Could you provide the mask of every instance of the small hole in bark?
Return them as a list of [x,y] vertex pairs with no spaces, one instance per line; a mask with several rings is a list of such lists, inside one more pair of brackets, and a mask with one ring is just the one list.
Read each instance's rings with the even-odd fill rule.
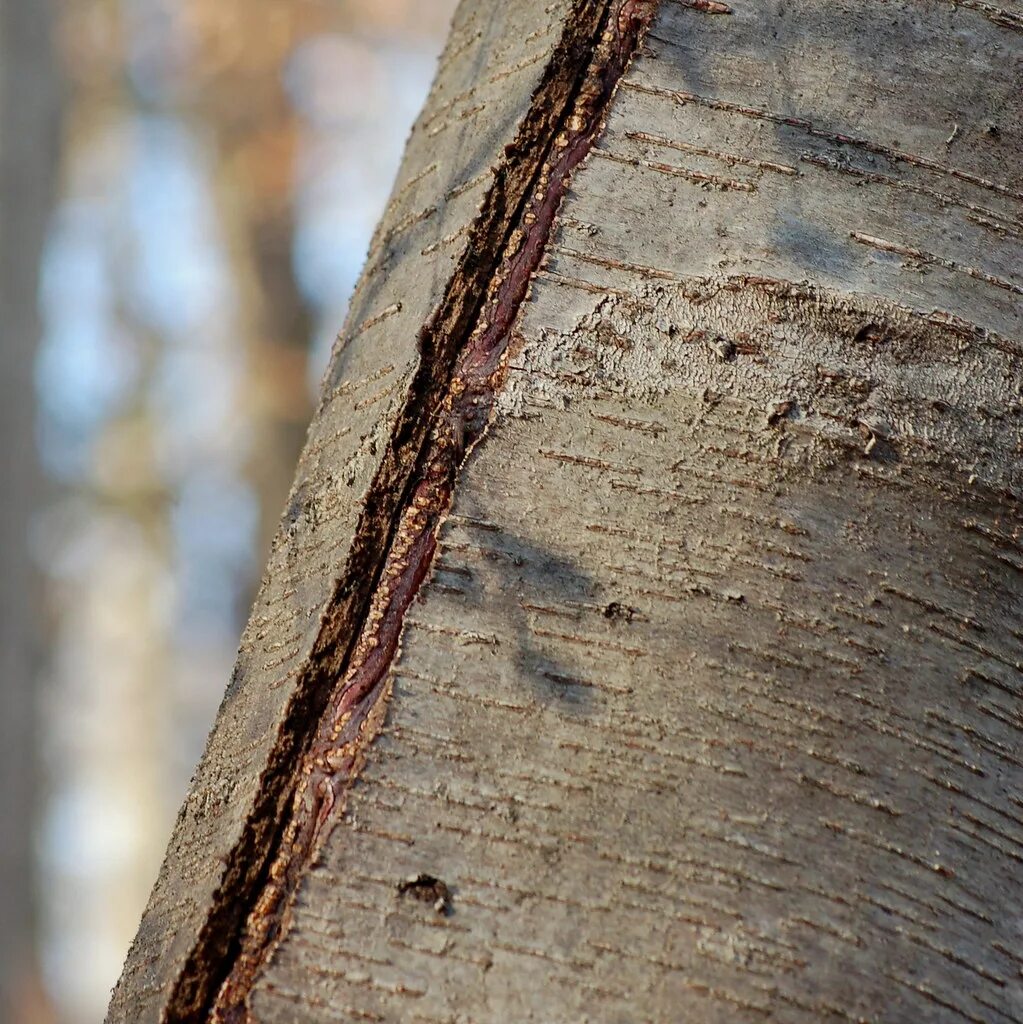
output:
[[603,615],[606,619],[632,622],[637,614],[637,609],[631,607],[617,602],[611,602],[603,609]]
[[397,890],[399,896],[408,896],[422,902],[431,904],[436,913],[446,916],[453,912],[451,903],[452,895],[448,885],[442,880],[425,872],[416,875],[412,875],[398,883]]
[[723,362],[730,362],[734,360],[737,352],[737,348],[735,344],[731,339],[720,336],[715,336],[708,339],[706,343],[719,360]]
[[898,461],[898,453],[892,441],[888,435],[888,431],[884,426],[858,421],[859,433],[865,443],[862,450],[864,457],[880,462],[893,463]]
[[767,418],[767,423],[772,426],[788,416],[796,408],[796,403],[791,400],[783,400],[771,404],[768,409]]
[[853,340],[859,343],[876,343],[883,340],[883,334],[879,325],[873,322],[869,322],[862,325],[856,332]]

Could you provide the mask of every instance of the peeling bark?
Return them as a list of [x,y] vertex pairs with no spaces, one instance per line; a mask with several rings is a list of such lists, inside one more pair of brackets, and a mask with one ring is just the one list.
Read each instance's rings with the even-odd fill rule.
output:
[[902,0],[877,3],[558,3],[464,4],[356,296],[229,691],[112,1005],[109,1020],[573,1020],[1023,1021],[1021,722],[1023,691],[1022,463],[1023,43],[1019,6]]

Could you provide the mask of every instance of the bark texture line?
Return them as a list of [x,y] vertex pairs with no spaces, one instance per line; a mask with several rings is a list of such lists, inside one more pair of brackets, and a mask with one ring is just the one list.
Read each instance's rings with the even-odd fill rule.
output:
[[[436,410],[449,392],[454,365],[510,245],[518,244],[513,231],[554,141],[592,133],[601,113],[598,103],[586,130],[562,129],[608,19],[621,16],[622,39],[633,39],[647,3],[577,0],[547,5],[540,18],[530,3],[505,4],[500,11],[460,10],[430,99],[413,132],[390,206],[376,235],[303,457],[291,498],[232,680],[108,1014],[108,1020],[188,1020],[201,1018],[239,951],[246,914],[275,886],[267,881],[297,783],[301,758],[359,634],[358,624],[369,609],[388,548],[403,541],[396,532],[407,487]],[[494,310],[506,320],[527,286],[530,260],[539,256],[554,210],[540,205],[544,231],[522,231],[526,262],[511,274],[513,292],[497,299]],[[547,167],[568,173],[573,163],[571,144],[568,162]],[[417,192],[431,200],[409,214]],[[574,107],[586,114],[588,101]]]

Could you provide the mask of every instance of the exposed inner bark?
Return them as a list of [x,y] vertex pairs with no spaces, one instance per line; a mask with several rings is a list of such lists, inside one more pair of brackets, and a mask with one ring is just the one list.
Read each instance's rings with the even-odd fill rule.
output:
[[[554,218],[575,167],[590,150],[615,87],[636,48],[656,5],[648,0],[619,0],[611,4],[581,3],[537,93],[521,139],[509,148],[509,161],[478,224],[479,242],[471,247],[477,262],[454,276],[444,309],[422,335],[423,366],[367,507],[357,549],[364,571],[348,574],[348,579],[371,578],[374,587],[361,593],[361,603],[369,602],[361,632],[351,626],[359,617],[360,595],[342,592],[324,630],[291,722],[250,824],[247,841],[235,851],[235,870],[204,930],[204,937],[179,979],[167,1019],[178,1020],[211,1013],[214,1020],[245,1020],[245,998],[286,923],[287,906],[303,871],[335,818],[385,710],[387,669],[398,647],[404,615],[431,566],[438,524],[449,503],[452,485],[465,454],[484,433],[515,316],[545,249]],[[323,712],[318,708],[328,684],[341,677]],[[388,552],[382,570],[371,572],[374,551]],[[411,463],[419,467],[405,487],[401,480]],[[388,507],[388,496],[406,494],[398,507]],[[316,734],[304,756],[299,755],[312,730]],[[470,304],[479,295],[486,296],[481,309]]]

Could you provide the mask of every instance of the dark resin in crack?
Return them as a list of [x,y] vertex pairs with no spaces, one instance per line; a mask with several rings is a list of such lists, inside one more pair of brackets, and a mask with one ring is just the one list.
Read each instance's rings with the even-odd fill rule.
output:
[[345,794],[359,772],[368,746],[383,721],[389,689],[389,670],[397,654],[406,614],[430,571],[440,526],[450,504],[459,466],[485,432],[503,376],[513,324],[544,253],[573,171],[589,152],[600,132],[613,91],[631,60],[656,5],[654,0],[619,0],[606,15],[598,43],[566,117],[549,144],[535,187],[525,202],[474,329],[457,358],[454,371],[418,465],[368,614],[348,667],[320,721],[314,739],[302,760],[300,777],[278,851],[265,885],[249,917],[241,950],[211,1012],[211,1021],[238,1024],[247,1019],[246,998],[284,928],[290,899],[313,855],[342,813]]

